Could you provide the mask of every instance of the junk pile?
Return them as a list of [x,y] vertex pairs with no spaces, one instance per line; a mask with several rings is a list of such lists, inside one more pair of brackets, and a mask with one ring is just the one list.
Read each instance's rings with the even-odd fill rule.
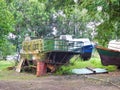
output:
[[86,39],[69,39],[71,40],[65,39],[34,39],[36,40],[23,41],[22,45],[22,49],[20,53],[20,61],[16,67],[16,70],[17,72],[21,72],[23,70],[27,70],[32,69],[30,70],[35,71],[36,75],[39,76],[46,74],[46,72],[55,72],[57,68],[61,66],[62,65],[68,64],[70,59],[75,55],[80,55],[81,58],[83,58],[83,60],[88,60],[90,59],[93,47],[94,46],[90,43],[86,45],[85,41],[86,42],[90,40]]

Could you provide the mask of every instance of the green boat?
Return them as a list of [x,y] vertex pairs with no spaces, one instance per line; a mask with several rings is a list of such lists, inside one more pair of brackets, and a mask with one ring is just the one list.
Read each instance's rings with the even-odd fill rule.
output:
[[98,52],[101,59],[102,64],[106,66],[109,65],[113,65],[120,66],[120,51],[107,48],[102,47],[100,46],[96,46],[96,48]]

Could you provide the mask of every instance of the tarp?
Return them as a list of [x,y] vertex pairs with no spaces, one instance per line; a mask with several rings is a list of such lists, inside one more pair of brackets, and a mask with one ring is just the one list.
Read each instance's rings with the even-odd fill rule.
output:
[[109,72],[105,69],[97,68],[93,69],[89,68],[83,68],[79,69],[72,69],[72,73],[75,74],[84,74],[82,75],[87,74],[96,74],[105,73]]

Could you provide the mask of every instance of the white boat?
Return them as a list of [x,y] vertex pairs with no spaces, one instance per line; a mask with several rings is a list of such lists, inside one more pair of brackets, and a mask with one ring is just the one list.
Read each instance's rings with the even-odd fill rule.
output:
[[111,40],[108,45],[108,48],[111,49],[115,50],[120,51],[120,40]]

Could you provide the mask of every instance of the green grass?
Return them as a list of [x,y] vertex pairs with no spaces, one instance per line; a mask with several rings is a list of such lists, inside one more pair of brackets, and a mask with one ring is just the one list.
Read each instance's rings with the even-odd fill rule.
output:
[[7,61],[3,60],[1,61],[0,62],[0,71],[4,70],[9,67],[14,66],[16,64],[12,61]]
[[[101,63],[101,61],[99,57],[97,56],[92,56],[92,57],[91,59],[87,61],[83,61],[79,58],[76,59],[76,56],[71,59],[69,64],[67,65],[65,65],[58,69],[56,73],[57,75],[68,74],[72,74],[71,71],[72,69],[79,68],[83,68],[87,67],[94,68],[102,68],[106,69],[110,72],[114,71],[118,68],[115,66],[110,65],[108,66],[103,66]],[[27,73],[19,73],[14,70],[7,70],[6,68],[10,67],[15,65],[15,64],[14,62],[6,61],[0,61],[0,80],[26,80],[37,79],[36,75]]]
[[85,61],[78,59],[78,60],[74,62],[74,59],[70,60],[72,61],[70,62],[74,64],[69,66],[72,68],[83,68],[87,67],[94,68],[103,68],[108,70],[109,71],[113,71],[117,69],[117,67],[113,65],[105,66],[102,65],[101,60],[97,57],[92,57],[90,60],[86,61]]
[[65,65],[61,67],[57,70],[56,74],[71,74],[71,70],[74,69],[87,68],[85,67],[94,68],[102,68],[108,70],[108,72],[111,72],[117,70],[117,67],[113,65],[106,66],[102,65],[101,61],[98,55],[94,55],[96,56],[92,56],[90,60],[84,61],[79,58],[77,58],[78,56],[73,57],[70,61],[70,65],[69,63],[66,67]]
[[14,70],[9,70],[6,68],[10,67],[14,67],[15,66],[15,62],[13,61],[7,61],[3,60],[1,61],[0,62],[0,80],[28,80],[36,78],[36,75],[27,73],[23,72],[25,73],[19,73]]

